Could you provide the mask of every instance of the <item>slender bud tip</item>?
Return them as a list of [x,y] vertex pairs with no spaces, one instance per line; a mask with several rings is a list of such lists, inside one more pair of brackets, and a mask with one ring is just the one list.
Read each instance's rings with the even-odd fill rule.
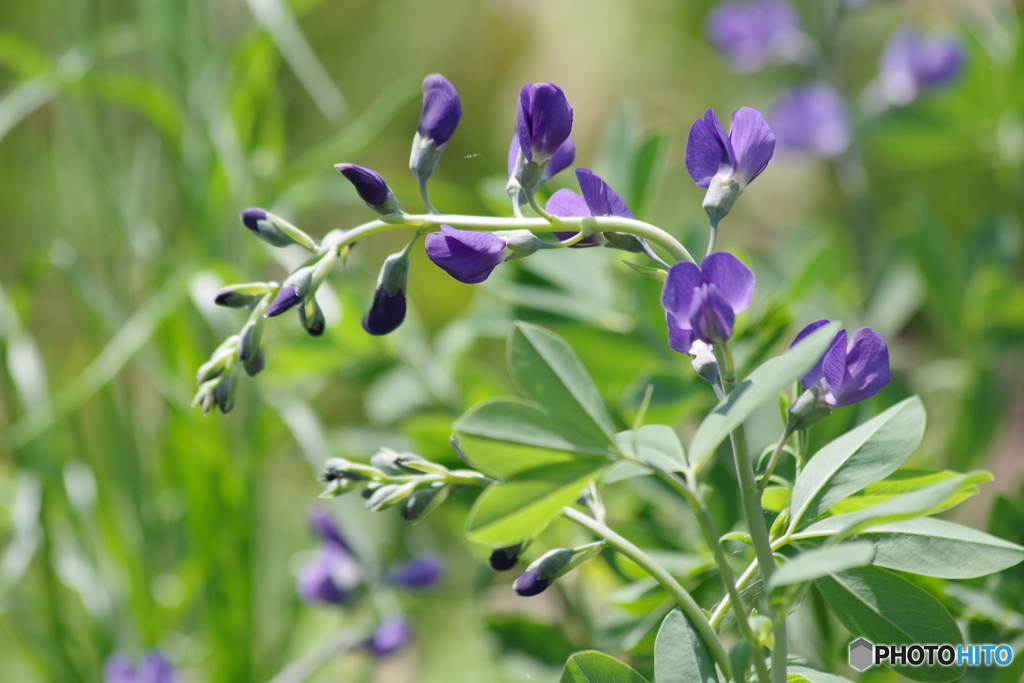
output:
[[551,578],[545,579],[540,578],[538,568],[534,568],[526,571],[515,580],[514,585],[514,589],[517,594],[523,597],[531,597],[540,594],[550,586],[552,582]]
[[265,318],[274,317],[280,315],[300,303],[303,299],[298,294],[296,288],[291,286],[287,287],[282,287],[266,311]]
[[258,231],[258,221],[265,220],[267,219],[267,213],[264,209],[256,207],[251,207],[243,210],[240,215],[241,220],[246,227],[254,232]]

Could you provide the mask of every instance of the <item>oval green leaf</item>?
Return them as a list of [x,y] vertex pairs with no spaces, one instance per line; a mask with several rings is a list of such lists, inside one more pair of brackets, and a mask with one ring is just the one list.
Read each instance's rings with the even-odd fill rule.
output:
[[606,654],[594,651],[588,651],[575,654],[569,659],[564,668],[559,683],[648,683],[646,679],[629,666]]
[[666,616],[656,637],[654,655],[655,677],[656,683],[719,683],[714,662],[704,642],[683,613],[678,608],[673,610]]

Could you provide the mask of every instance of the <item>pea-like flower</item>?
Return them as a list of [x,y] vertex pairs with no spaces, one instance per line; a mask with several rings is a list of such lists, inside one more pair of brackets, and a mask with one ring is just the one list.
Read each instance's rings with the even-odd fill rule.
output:
[[748,308],[753,290],[755,278],[753,272],[729,252],[715,252],[705,258],[700,267],[688,262],[677,263],[670,269],[662,292],[661,303],[666,315],[670,347],[681,353],[689,353],[696,340],[709,344],[727,340],[733,333],[735,316]]
[[301,570],[296,587],[299,596],[307,603],[324,603],[338,605],[346,603],[349,599],[352,591],[359,583],[359,573],[358,566],[353,556],[344,548],[333,543],[324,542],[320,545],[316,557],[307,563]]
[[476,284],[485,280],[497,265],[507,260],[522,258],[547,245],[527,230],[519,230],[496,233],[458,230],[443,224],[440,232],[430,233],[425,238],[426,253],[431,260],[457,280],[469,284]]
[[888,40],[881,56],[878,84],[886,101],[893,105],[906,105],[913,101],[921,92],[939,87],[953,81],[962,69],[965,59],[964,47],[958,37],[948,34],[944,35],[922,36],[918,28],[912,25],[903,25],[895,30]]
[[[884,338],[872,329],[864,327],[855,331],[848,342],[846,329],[840,330],[824,354],[810,371],[800,379],[804,388],[817,390],[817,398],[832,407],[847,406],[871,397],[890,381],[889,354]],[[816,330],[828,324],[829,320],[818,320],[804,328],[792,342],[791,347]]]
[[738,72],[745,73],[758,71],[769,63],[785,63],[799,60],[806,49],[806,39],[800,29],[799,17],[792,5],[784,0],[759,0],[747,1],[727,0],[716,5],[707,17],[705,28],[708,38]]
[[846,105],[841,95],[831,86],[819,82],[796,87],[788,91],[776,104],[770,117],[771,129],[780,147],[809,151],[823,157],[834,157],[845,151],[849,146],[851,139]]
[[382,215],[386,215],[398,212],[399,208],[397,200],[381,175],[373,170],[350,163],[335,164],[335,168],[351,182],[360,198],[371,208]]
[[154,651],[148,654],[142,661],[137,669],[128,658],[120,655],[112,655],[104,662],[103,675],[104,683],[176,683],[178,679],[170,662],[159,652]]
[[401,618],[390,618],[385,620],[377,627],[372,635],[365,641],[364,646],[371,655],[380,658],[393,654],[403,647],[412,638],[412,629],[409,623]]
[[440,557],[432,554],[423,554],[412,558],[401,564],[389,573],[389,580],[392,584],[411,589],[423,589],[432,587],[440,581],[444,573],[444,565]]
[[528,161],[542,164],[550,159],[570,135],[573,119],[573,109],[568,103],[561,88],[551,83],[525,84],[520,90],[517,113],[516,132],[521,150]]
[[363,330],[372,335],[385,335],[397,329],[404,320],[407,308],[405,292],[407,285],[410,262],[406,252],[392,254],[385,260],[378,278],[371,307],[362,320]]
[[417,131],[413,142],[410,160],[410,171],[424,184],[433,173],[445,146],[457,127],[462,115],[461,102],[455,89],[449,81],[439,74],[433,74],[425,78],[422,85],[423,93],[423,103]]
[[[559,190],[550,197],[546,205],[546,210],[551,214],[562,217],[615,216],[632,219],[633,215],[623,199],[602,179],[596,174],[587,169],[577,168],[575,172],[582,192],[582,197],[571,190],[565,189]],[[604,244],[637,252],[642,251],[642,247],[634,236],[617,233],[595,233],[578,242],[576,247],[595,246]],[[556,232],[555,235],[561,239],[566,239],[573,236],[573,232]]]

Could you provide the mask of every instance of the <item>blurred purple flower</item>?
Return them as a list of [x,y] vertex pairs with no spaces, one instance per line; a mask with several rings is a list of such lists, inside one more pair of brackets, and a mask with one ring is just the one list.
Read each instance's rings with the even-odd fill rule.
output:
[[128,659],[120,655],[113,655],[108,657],[104,665],[103,676],[104,683],[174,683],[178,680],[170,663],[161,653],[154,651],[146,656],[137,670]]
[[742,73],[758,71],[770,62],[790,62],[798,59],[803,50],[805,39],[800,30],[799,16],[791,5],[785,0],[753,0],[749,1],[727,0],[715,6],[706,19],[705,29],[709,39],[714,45],[730,62],[735,70]]
[[425,239],[426,253],[431,260],[457,280],[469,284],[474,284],[484,281],[496,266],[506,260],[508,255],[504,252],[507,242],[506,238],[483,232],[458,230],[446,225],[441,225],[441,231],[428,234]]
[[[800,379],[805,388],[819,387],[821,400],[834,407],[847,406],[873,396],[890,380],[889,356],[884,337],[869,328],[865,327],[856,330],[848,344],[846,330],[840,330],[823,356],[811,370]],[[816,330],[827,324],[829,320],[818,320],[804,328],[792,342],[791,347]]]
[[[567,137],[551,156],[541,175],[541,183],[545,182],[552,177],[572,164],[575,158],[575,147],[571,137]],[[518,132],[512,138],[509,150],[507,164],[508,175],[512,176],[514,171],[520,148]]]
[[296,588],[299,595],[306,603],[344,604],[348,599],[352,590],[359,584],[359,569],[354,557],[343,547],[331,542],[324,542],[320,546],[316,557],[305,565],[300,573]]
[[380,658],[395,653],[411,639],[412,633],[411,627],[404,619],[398,618],[384,620],[364,644],[367,650],[374,656]]
[[459,96],[451,83],[440,74],[426,76],[422,84],[423,96],[423,104],[418,126],[418,133],[424,140],[431,140],[438,146],[445,145],[456,129],[461,118],[462,110]]
[[940,87],[955,79],[961,71],[966,57],[963,44],[957,36],[948,34],[942,35],[922,36],[917,26],[906,24],[894,30],[887,42],[880,59],[879,84],[887,102],[894,105],[905,105],[910,103],[923,91]]
[[689,353],[694,341],[699,340],[709,344],[727,340],[733,332],[734,317],[748,307],[754,286],[754,273],[729,252],[715,252],[705,258],[700,267],[688,262],[677,263],[671,267],[662,292],[661,303],[666,315],[670,347],[681,353]]
[[761,113],[752,108],[743,107],[732,114],[731,129],[727,135],[712,109],[708,109],[703,118],[696,120],[689,131],[685,153],[685,165],[691,177],[698,186],[708,188],[716,174],[726,181],[735,178],[741,190],[762,172],[772,157],[775,145],[775,137]]
[[791,89],[778,101],[770,117],[772,133],[781,147],[806,150],[824,157],[836,156],[846,150],[850,143],[850,133],[845,102],[837,91],[829,85],[817,83],[799,86]]
[[417,556],[399,565],[390,573],[389,580],[393,584],[407,588],[416,589],[422,589],[432,587],[440,581],[444,572],[444,566],[440,557],[430,554]]
[[334,544],[344,549],[351,550],[342,536],[340,531],[329,509],[320,505],[313,505],[308,508],[307,518],[309,526],[318,537],[326,543]]
[[572,127],[573,111],[569,105],[562,90],[552,83],[525,84],[520,90],[517,113],[516,132],[520,147],[527,160],[542,164],[554,155],[569,136]]

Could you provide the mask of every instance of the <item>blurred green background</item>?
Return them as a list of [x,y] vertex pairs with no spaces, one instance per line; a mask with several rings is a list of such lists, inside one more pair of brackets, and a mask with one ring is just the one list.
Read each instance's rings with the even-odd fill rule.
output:
[[[244,317],[211,304],[224,283],[281,278],[303,258],[298,251],[265,248],[236,219],[241,208],[257,204],[289,218],[316,237],[372,218],[331,164],[351,160],[381,172],[409,211],[421,208],[407,164],[423,75],[441,71],[460,92],[465,114],[432,183],[432,201],[445,212],[506,214],[505,161],[520,84],[547,80],[561,85],[575,110],[576,165],[599,170],[641,216],[698,249],[706,242],[701,196],[681,165],[686,130],[705,109],[769,108],[784,86],[807,79],[796,66],[737,76],[703,38],[708,1],[620,0],[294,0],[10,0],[0,4],[0,565],[0,681],[99,681],[105,657],[160,647],[189,682],[264,682],[339,629],[372,623],[366,608],[339,611],[303,605],[294,594],[295,575],[316,543],[305,527],[306,508],[320,491],[314,475],[330,454],[365,459],[383,444],[453,463],[447,442],[451,420],[481,398],[514,392],[504,367],[504,338],[511,319],[529,319],[554,328],[575,347],[621,424],[628,426],[648,382],[656,386],[649,421],[665,421],[688,433],[710,401],[685,359],[667,348],[656,282],[636,277],[610,249],[541,254],[498,270],[483,286],[460,285],[416,251],[411,275],[409,320],[389,338],[370,338],[359,328],[381,260],[404,244],[404,235],[386,234],[360,243],[321,297],[329,327],[322,339],[307,338],[291,316],[269,327],[267,372],[241,383],[235,412],[203,418],[190,404],[194,371]],[[920,392],[931,416],[926,442],[911,465],[930,468],[991,469],[997,478],[957,514],[983,528],[995,499],[1003,535],[1020,543],[1024,468],[1024,287],[1021,283],[1024,215],[1024,56],[1018,4],[1003,0],[877,2],[845,15],[836,34],[821,31],[826,2],[798,2],[806,29],[834,59],[834,80],[853,102],[874,76],[888,31],[905,19],[959,30],[968,49],[967,69],[953,86],[855,125],[863,174],[807,155],[779,153],[723,225],[719,245],[741,254],[759,276],[755,304],[742,322],[740,353],[751,363],[786,344],[799,327],[821,316],[874,327],[889,339],[895,381],[868,405],[843,409],[814,433],[821,443],[878,408]],[[310,680],[442,682],[554,680],[567,653],[595,645],[643,662],[653,637],[648,614],[664,607],[613,592],[630,570],[592,562],[541,599],[516,600],[507,575],[492,575],[462,530],[469,494],[445,505],[427,524],[409,528],[394,513],[368,514],[357,499],[331,502],[347,535],[373,566],[435,549],[447,558],[448,574],[439,590],[400,598],[417,631],[416,644],[381,665],[353,652]],[[610,496],[611,522],[639,542],[672,555],[678,573],[699,583],[706,570],[689,551],[701,544],[684,507],[642,481]],[[1022,576],[1000,578],[1000,602],[987,605],[978,585],[937,590],[968,627],[1009,639],[1022,635]],[[720,529],[735,525],[738,505],[726,490],[714,498]],[[551,538],[576,538],[578,532],[554,525]],[[547,189],[576,186],[567,172]]]

